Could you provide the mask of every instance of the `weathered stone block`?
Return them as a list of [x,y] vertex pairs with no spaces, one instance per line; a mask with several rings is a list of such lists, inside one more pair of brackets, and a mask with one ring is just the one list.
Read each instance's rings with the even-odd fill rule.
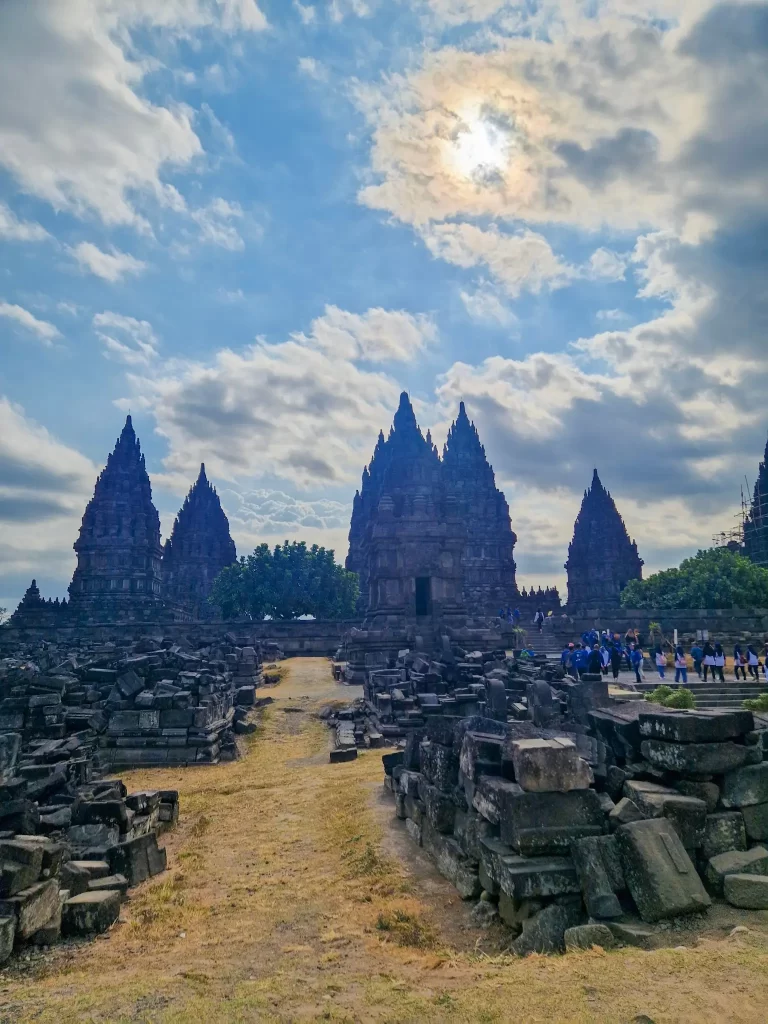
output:
[[64,903],[62,915],[62,931],[67,935],[99,934],[104,932],[118,919],[120,910],[120,893],[112,889],[96,892],[87,892],[71,898]]
[[721,742],[742,736],[754,728],[752,712],[739,710],[727,711],[698,711],[667,711],[641,712],[639,716],[639,729],[642,737],[680,743],[704,743]]
[[512,854],[500,858],[497,868],[498,884],[501,890],[517,900],[548,897],[581,892],[573,861],[565,858],[545,857],[522,857]]
[[440,833],[449,834],[453,833],[456,806],[451,797],[428,783],[423,783],[421,787],[422,796],[426,809],[427,818],[432,828]]
[[721,797],[721,802],[725,808],[739,808],[768,802],[768,762],[763,762],[759,764],[746,766],[724,776]]
[[505,794],[518,794],[523,791],[519,785],[496,776],[480,775],[475,783],[472,804],[477,811],[489,822],[495,825],[499,823],[503,807]]
[[706,805],[708,814],[714,813],[718,804],[720,795],[720,789],[718,785],[710,781],[696,781],[688,779],[681,779],[674,782],[673,787],[680,793],[685,796],[693,797],[704,801]]
[[744,765],[747,759],[748,747],[727,741],[712,743],[687,743],[669,742],[657,739],[645,739],[641,745],[641,752],[650,763],[665,770],[695,775],[711,775],[732,771]]
[[750,840],[759,841],[763,841],[768,840],[768,802],[760,804],[756,804],[742,807],[741,812],[744,822],[746,833]]
[[52,879],[37,883],[11,897],[0,900],[0,917],[12,916],[16,922],[16,936],[19,941],[26,941],[52,918],[59,904],[59,886],[57,880]]
[[420,753],[421,771],[425,778],[439,789],[445,792],[450,791],[458,782],[459,760],[453,747],[427,741],[421,743]]
[[722,896],[725,876],[732,874],[745,874],[768,875],[768,849],[760,846],[744,851],[730,851],[711,857],[706,866],[705,879],[709,889],[714,895]]
[[463,899],[476,899],[481,893],[477,863],[469,860],[463,853],[457,841],[434,830],[426,821],[422,827],[422,845],[433,858],[440,873],[452,883]]
[[510,950],[521,957],[532,953],[544,953],[565,952],[565,931],[579,924],[583,916],[580,900],[569,900],[549,905],[524,922],[522,934],[512,943]]
[[166,866],[166,851],[158,847],[155,833],[149,833],[129,840],[112,847],[109,852],[109,861],[111,873],[124,875],[128,880],[131,887],[164,870]]
[[410,818],[407,818],[405,822],[406,831],[409,836],[416,844],[418,846],[422,846],[422,825]]
[[622,797],[615,806],[608,816],[609,828],[613,831],[620,825],[643,819],[644,815],[633,801],[626,797]]
[[701,845],[703,839],[707,814],[705,801],[680,795],[665,801],[663,808],[663,816],[672,821],[686,849],[693,851]]
[[500,818],[500,831],[501,839],[520,853],[528,855],[538,855],[568,853],[571,841],[590,835],[599,835],[603,833],[606,819],[597,793],[590,789],[581,789],[565,793],[530,793],[508,790],[504,792],[503,809]]
[[621,825],[616,832],[616,838],[628,888],[643,920],[650,922],[705,910],[711,902],[680,839],[671,822],[662,818]]
[[730,874],[725,876],[723,888],[724,895],[727,902],[736,907],[755,910],[763,910],[768,909],[768,876],[751,874]]
[[512,743],[512,758],[516,781],[526,792],[569,792],[575,789],[587,789],[592,781],[592,773],[587,764],[578,754],[575,744],[570,739],[557,738],[553,739],[527,739],[517,740]]
[[574,841],[571,845],[571,853],[581,888],[585,905],[590,916],[600,919],[610,919],[622,916],[622,910],[603,857],[603,838],[615,843],[613,837],[590,837]]
[[91,892],[100,891],[117,891],[124,897],[127,893],[129,886],[128,880],[122,874],[116,874],[94,879],[88,882],[87,891]]
[[653,949],[656,944],[656,933],[646,927],[630,922],[611,921],[606,924],[616,940],[617,944],[645,949]]
[[746,836],[744,819],[740,811],[732,811],[708,815],[705,822],[705,827],[701,845],[701,856],[706,860],[732,850],[746,850]]
[[43,850],[39,845],[33,845],[15,841],[2,841],[0,845],[0,896],[12,896],[33,885],[39,878],[42,870]]
[[608,926],[598,923],[588,923],[590,924],[579,925],[566,929],[564,936],[566,950],[590,949],[595,946],[605,949],[613,948],[616,944],[613,933]]
[[0,965],[6,962],[10,957],[12,953],[14,944],[16,925],[16,919],[12,916],[0,917]]

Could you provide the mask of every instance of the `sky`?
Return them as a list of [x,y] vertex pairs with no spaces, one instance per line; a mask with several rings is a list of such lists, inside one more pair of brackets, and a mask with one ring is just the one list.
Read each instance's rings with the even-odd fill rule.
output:
[[64,597],[74,566],[73,541],[98,474],[130,410],[145,454],[165,537],[202,460],[219,491],[240,553],[287,538],[322,543],[344,558],[352,497],[380,429],[388,430],[401,389],[409,390],[421,425],[441,444],[463,398],[511,507],[520,585],[563,584],[567,542],[594,465],[610,489],[650,571],[673,565],[734,525],[744,479],[754,481],[768,431],[768,3],[677,0],[183,0],[6,0],[0,6],[0,604],[12,610],[34,575],[45,597]]

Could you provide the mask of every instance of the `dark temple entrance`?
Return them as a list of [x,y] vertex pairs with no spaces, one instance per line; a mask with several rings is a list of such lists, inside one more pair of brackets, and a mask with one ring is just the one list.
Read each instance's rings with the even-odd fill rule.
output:
[[430,577],[419,577],[415,579],[415,610],[417,616],[424,616],[430,614],[431,610],[431,581]]

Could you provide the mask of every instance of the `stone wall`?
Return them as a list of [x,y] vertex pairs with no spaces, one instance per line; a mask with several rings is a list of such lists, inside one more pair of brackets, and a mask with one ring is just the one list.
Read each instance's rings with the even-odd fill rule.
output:
[[237,638],[239,646],[247,646],[268,641],[275,641],[287,656],[332,656],[340,645],[344,634],[360,623],[351,621],[302,620],[284,622],[268,620],[260,623],[248,622],[215,623],[201,622],[177,623],[139,623],[19,629],[8,626],[0,627],[0,652],[4,646],[27,640],[42,640],[57,642],[75,640],[125,642],[150,636],[172,639],[193,638],[196,643],[219,638],[226,631]]
[[629,628],[638,629],[641,635],[648,636],[650,622],[660,623],[664,635],[671,639],[675,627],[682,643],[688,643],[694,638],[698,630],[709,630],[710,638],[726,645],[750,636],[758,642],[768,639],[768,609],[743,610],[739,609],[682,609],[636,610],[620,608],[614,610],[582,609],[567,616],[554,616],[554,633],[562,639],[569,640],[592,628],[604,629],[609,628],[623,635]]

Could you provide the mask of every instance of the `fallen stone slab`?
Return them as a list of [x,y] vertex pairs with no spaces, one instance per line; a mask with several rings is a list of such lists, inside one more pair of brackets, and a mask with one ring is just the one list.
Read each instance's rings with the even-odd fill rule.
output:
[[358,756],[358,752],[356,746],[349,746],[345,747],[337,747],[331,750],[329,756],[330,763],[342,763],[356,760]]
[[678,834],[671,822],[664,818],[656,818],[620,826],[616,832],[616,840],[628,888],[642,919],[649,922],[703,911],[710,906],[711,901]]
[[578,789],[567,792],[528,793],[506,789],[500,819],[500,839],[522,854],[527,856],[568,854],[572,840],[586,836],[603,834],[606,820],[597,791],[590,789]]
[[609,927],[601,923],[589,923],[582,925],[578,925],[565,930],[564,939],[566,951],[570,950],[589,949],[595,946],[607,949],[612,948],[617,944],[613,933]]
[[108,891],[113,890],[118,892],[123,896],[127,895],[129,884],[124,875],[116,874],[90,880],[86,891],[90,892],[101,891]]
[[748,850],[726,852],[713,857],[708,861],[705,872],[705,880],[710,891],[715,895],[722,896],[725,876],[732,874],[745,874],[768,875],[768,849],[759,846]]
[[66,935],[102,934],[118,919],[120,910],[120,892],[111,890],[95,892],[87,892],[71,898],[65,902],[62,911],[62,932]]
[[592,780],[592,774],[588,765],[579,755],[573,740],[562,738],[549,739],[523,739],[512,742],[512,758],[516,782],[527,792],[558,792],[565,793],[575,789],[588,789]]
[[642,737],[681,743],[705,743],[720,742],[740,737],[754,729],[754,720],[751,712],[742,710],[714,711],[701,710],[691,711],[659,711],[642,711],[639,716],[639,730]]
[[502,813],[505,795],[509,793],[519,793],[520,787],[515,783],[497,776],[480,775],[475,783],[472,804],[481,816],[493,825],[498,825]]
[[750,840],[762,842],[768,840],[768,802],[760,804],[756,804],[742,807],[740,812],[743,818],[746,834]]
[[603,838],[615,844],[613,837],[589,837],[573,841],[571,845],[571,853],[581,888],[586,908],[591,917],[601,919],[622,917],[623,912],[610,877],[603,855]]
[[676,790],[683,795],[703,800],[706,805],[708,814],[714,813],[717,807],[720,796],[720,789],[718,785],[711,781],[697,781],[689,779],[681,779],[676,781],[672,784]]
[[422,827],[422,846],[433,858],[440,873],[452,883],[463,899],[477,899],[481,892],[477,863],[469,860],[464,854],[458,842],[451,837],[440,834],[426,821]]
[[51,920],[59,905],[59,889],[58,880],[52,879],[37,883],[11,897],[0,900],[0,917],[13,917],[16,922],[16,933],[18,941],[25,941]]
[[641,925],[632,922],[611,921],[605,922],[618,944],[645,949],[651,949],[655,947],[657,941],[656,934],[653,930]]
[[151,832],[114,846],[109,850],[109,861],[110,873],[124,875],[128,880],[131,887],[165,870],[166,866],[166,851],[158,847],[156,834]]
[[620,825],[643,819],[644,815],[634,802],[627,797],[622,797],[615,805],[608,815],[609,830],[613,831]]
[[530,858],[512,855],[500,858],[498,868],[499,888],[508,895],[520,901],[530,899],[548,897],[581,892],[574,864],[571,860],[565,858],[543,857]]
[[758,910],[768,909],[768,876],[751,874],[730,874],[724,877],[723,891],[725,899],[733,906],[745,909]]
[[768,761],[753,765],[748,765],[724,776],[721,794],[721,804],[727,808],[738,808],[760,804],[768,802]]
[[546,907],[523,923],[523,933],[510,945],[510,951],[522,957],[533,953],[553,953],[565,951],[565,934],[567,930],[579,924],[582,919],[583,913],[580,900],[570,900],[566,898],[563,902],[556,902]]
[[12,896],[34,884],[39,878],[42,870],[43,852],[39,846],[16,841],[2,841],[0,845],[0,896]]
[[708,776],[733,771],[743,766],[747,760],[749,748],[729,741],[713,743],[688,743],[672,742],[656,739],[645,739],[641,745],[642,755],[653,765],[662,769],[694,775]]

